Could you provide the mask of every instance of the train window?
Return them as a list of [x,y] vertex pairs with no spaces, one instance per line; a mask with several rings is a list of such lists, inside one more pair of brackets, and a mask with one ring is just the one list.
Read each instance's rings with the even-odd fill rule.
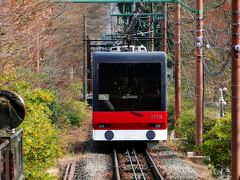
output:
[[[161,63],[99,63],[98,80],[98,92],[99,94],[97,110],[100,111],[157,111],[161,110]],[[107,98],[102,98],[103,95],[107,96]]]
[[117,47],[113,47],[112,46],[111,51],[117,51]]
[[121,48],[120,46],[120,51],[123,52],[128,52],[129,50],[129,52],[133,51],[133,47],[131,46],[127,47],[129,46],[122,46]]

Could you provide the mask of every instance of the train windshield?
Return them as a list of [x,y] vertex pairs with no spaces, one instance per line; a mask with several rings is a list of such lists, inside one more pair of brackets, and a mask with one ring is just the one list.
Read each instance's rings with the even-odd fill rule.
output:
[[98,80],[98,91],[97,110],[100,111],[161,111],[161,64],[159,63],[99,63]]

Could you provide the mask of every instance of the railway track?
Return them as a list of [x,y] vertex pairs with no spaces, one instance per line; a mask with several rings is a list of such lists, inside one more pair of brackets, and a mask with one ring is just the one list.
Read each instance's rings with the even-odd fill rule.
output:
[[139,154],[133,149],[129,150],[126,150],[125,154],[121,154],[114,150],[114,154],[113,155],[114,159],[115,173],[115,178],[118,180],[128,179],[141,180],[164,180],[164,179],[157,167],[150,154],[146,149],[144,153],[139,153]]
[[[114,179],[119,180],[164,180],[164,179],[157,167],[150,154],[146,149],[143,153],[138,153],[133,149],[128,149],[123,153],[118,153],[117,150],[114,150],[113,158],[114,162],[114,171],[115,176]],[[80,178],[75,175],[79,173],[79,163],[74,161],[67,163],[67,165],[64,174],[63,180],[72,180],[77,179]]]
[[64,179],[62,180],[73,180],[74,176],[76,163],[74,162],[69,162],[67,165],[64,176]]

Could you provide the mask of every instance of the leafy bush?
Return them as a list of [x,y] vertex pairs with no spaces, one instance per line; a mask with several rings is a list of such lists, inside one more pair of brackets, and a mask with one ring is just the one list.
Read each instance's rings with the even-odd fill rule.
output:
[[181,150],[186,151],[190,151],[194,148],[195,142],[195,111],[192,109],[188,109],[190,110],[183,110],[181,113],[180,119],[179,120],[179,124],[178,128],[175,129],[177,135],[178,134],[180,137],[185,138],[186,138],[186,141],[182,141],[182,143],[180,149]]
[[[176,130],[176,133],[181,137],[186,138],[186,141],[183,141],[181,145],[180,149],[184,151],[193,151],[195,147],[195,133],[196,135],[195,128],[196,119],[195,116],[195,109],[190,108],[182,111],[181,114],[180,119],[179,126]],[[214,126],[217,119],[212,114],[212,112],[210,112],[206,111],[205,114],[203,125],[203,134],[204,134],[211,130],[212,127]]]
[[36,179],[46,177],[45,170],[54,164],[55,160],[60,156],[62,152],[62,148],[60,144],[59,139],[60,132],[51,122],[52,111],[49,109],[48,105],[52,103],[55,97],[54,94],[49,91],[45,90],[38,89],[32,90],[28,89],[28,91],[24,95],[24,99],[26,104],[27,110],[27,115],[24,121],[21,126],[24,130],[24,142],[23,146],[24,150],[24,160],[25,170],[24,174],[26,179]]
[[200,147],[199,149],[203,155],[208,156],[209,156],[210,160],[209,164],[212,164],[215,168],[219,170],[229,168],[230,170],[231,162],[231,118],[230,114],[227,114],[226,116],[220,119],[219,118],[213,128],[204,135],[204,142]]
[[173,129],[174,131],[175,125],[175,119],[174,114],[175,116],[174,107],[174,90],[173,85],[170,85],[168,89],[168,131],[170,134]]
[[78,126],[80,126],[83,121],[88,117],[88,112],[89,112],[87,108],[87,103],[79,101],[74,101],[74,99],[71,103],[67,104],[65,104],[66,116],[67,116],[69,121],[71,125]]
[[[168,123],[168,129],[170,133],[173,130],[175,130],[175,134],[176,133],[179,137],[178,131],[176,130],[175,129],[175,103],[174,105],[175,99],[175,93],[174,86],[175,85],[171,84],[168,90],[168,121],[169,125]],[[192,106],[192,101],[188,100],[189,99],[186,99],[182,100],[182,110],[184,114],[185,109],[190,110],[188,109],[192,109],[193,105]],[[184,108],[183,110],[183,106]],[[181,113],[182,115],[182,112]]]
[[6,89],[18,92],[23,98],[26,104],[26,117],[21,125],[24,134],[23,141],[24,163],[24,173],[25,179],[52,179],[46,172],[46,169],[52,166],[59,156],[61,156],[63,149],[60,136],[61,134],[59,127],[69,126],[70,122],[73,125],[79,125],[86,118],[88,113],[87,108],[87,104],[78,100],[78,96],[79,84],[77,83],[67,87],[63,94],[60,90],[55,92],[51,90],[44,89],[35,87],[46,86],[46,82],[39,75],[35,75],[30,71],[22,69],[21,72],[21,77],[16,81],[16,75],[15,71],[8,73],[1,72],[0,81],[0,85]]
[[71,125],[76,126],[80,126],[82,122],[86,119],[87,119],[89,113],[88,104],[85,102],[80,101],[80,96],[81,82],[77,81],[76,82],[72,82],[67,84],[66,88],[58,95],[57,102],[60,102],[61,106],[61,108],[55,109],[54,112],[62,115],[61,118],[65,119],[65,121]]

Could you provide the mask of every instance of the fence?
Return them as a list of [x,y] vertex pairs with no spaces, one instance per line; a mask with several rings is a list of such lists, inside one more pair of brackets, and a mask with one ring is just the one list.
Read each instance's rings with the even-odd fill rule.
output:
[[1,135],[0,144],[0,151],[1,155],[0,160],[0,165],[1,173],[0,180],[22,180],[23,178],[23,162],[22,143],[22,133],[23,133],[22,129],[20,129],[15,132],[8,132],[4,133]]

